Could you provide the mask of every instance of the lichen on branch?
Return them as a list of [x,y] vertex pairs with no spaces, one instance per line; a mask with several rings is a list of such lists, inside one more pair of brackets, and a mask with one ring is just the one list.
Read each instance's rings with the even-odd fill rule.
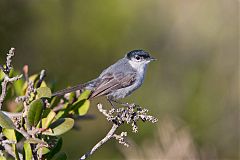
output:
[[148,121],[152,123],[155,123],[159,120],[153,116],[149,115],[148,114],[148,110],[139,106],[139,105],[132,104],[128,104],[120,108],[114,109],[116,108],[112,108],[109,110],[104,109],[102,104],[98,104],[97,106],[99,111],[105,116],[108,121],[112,122],[112,127],[105,137],[101,140],[88,152],[81,157],[80,160],[84,160],[90,156],[105,143],[112,138],[115,139],[121,144],[127,147],[130,145],[126,142],[127,132],[122,132],[119,134],[116,133],[116,131],[119,127],[125,123],[127,124],[131,124],[132,128],[132,132],[136,133],[138,132],[138,128],[137,123],[139,120],[144,121],[142,122]]

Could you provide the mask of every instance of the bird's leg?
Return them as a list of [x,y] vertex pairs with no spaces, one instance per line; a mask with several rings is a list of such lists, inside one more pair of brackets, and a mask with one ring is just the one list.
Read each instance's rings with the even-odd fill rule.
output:
[[125,107],[129,107],[133,105],[135,106],[139,106],[135,104],[124,103],[115,99],[107,97],[107,99],[113,108],[116,109],[116,106],[112,103],[114,102],[120,105]]
[[116,108],[116,106],[111,102],[115,102],[115,101],[108,97],[107,98],[108,101],[115,110]]

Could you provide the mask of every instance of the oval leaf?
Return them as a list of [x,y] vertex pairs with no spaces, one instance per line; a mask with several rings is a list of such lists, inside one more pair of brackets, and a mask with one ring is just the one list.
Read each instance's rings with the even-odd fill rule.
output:
[[26,143],[25,141],[24,146],[25,160],[32,160],[33,154],[32,156],[32,151],[30,143]]
[[90,90],[86,90],[82,93],[81,93],[78,99],[79,100],[88,99],[92,91]]
[[69,95],[68,99],[70,100],[68,100],[70,104],[72,104],[76,98],[76,93],[75,92],[71,92]]
[[46,147],[41,147],[43,148],[39,148],[37,152],[38,152],[39,155],[41,151],[42,155],[44,155],[50,152],[50,149]]
[[7,138],[8,140],[17,141],[17,139],[16,134],[14,129],[3,129],[3,133]]
[[11,119],[0,110],[0,126],[3,128],[12,129],[16,128],[15,127]]
[[56,113],[55,112],[51,110],[47,116],[47,117],[42,119],[42,127],[44,128],[48,128],[48,127],[51,123],[56,115]]
[[3,156],[0,156],[0,160],[5,160],[7,159]]
[[62,98],[55,96],[57,97],[53,97],[50,104],[50,108],[54,108],[57,104],[58,105],[61,99]]
[[36,126],[38,123],[41,117],[44,105],[41,99],[36,99],[38,100],[33,100],[35,101],[31,102],[28,114],[27,116],[28,122],[31,126]]
[[23,85],[24,83],[23,79],[18,79],[20,80],[15,81],[13,84],[15,92],[17,96],[24,95]]
[[65,103],[63,107],[63,110],[60,110],[55,117],[55,119],[64,118],[62,117],[66,116],[71,108],[71,105],[69,103]]
[[90,106],[90,101],[88,100],[84,100],[83,104],[78,108],[78,114],[81,116],[85,115],[87,112]]
[[72,129],[72,128],[74,124],[74,120],[70,118],[61,118],[54,122],[49,126],[50,130],[43,132],[43,134],[48,135],[50,135],[55,136],[60,135],[66,132],[71,129]]
[[37,97],[40,98],[44,98],[42,97],[47,98],[51,98],[52,94],[51,90],[49,89],[51,88],[45,87],[41,87],[37,89]]
[[73,105],[73,110],[74,110],[76,114],[77,111],[80,116],[81,114],[81,116],[86,114],[90,106],[90,101],[88,99],[89,95],[90,97],[91,92],[90,90],[86,90],[82,93],[81,94],[78,99]]

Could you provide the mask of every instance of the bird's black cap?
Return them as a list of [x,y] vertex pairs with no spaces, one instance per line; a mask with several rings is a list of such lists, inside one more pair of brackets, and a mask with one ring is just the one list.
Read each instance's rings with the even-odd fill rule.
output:
[[130,59],[135,56],[137,55],[144,58],[145,59],[151,58],[150,57],[149,53],[143,50],[133,50],[129,52],[128,52],[126,56],[129,60]]
[[143,58],[143,59],[156,60],[155,58],[151,57],[149,53],[143,50],[133,50],[129,52],[126,54],[126,56],[129,60],[130,59],[133,57],[135,57],[137,55]]

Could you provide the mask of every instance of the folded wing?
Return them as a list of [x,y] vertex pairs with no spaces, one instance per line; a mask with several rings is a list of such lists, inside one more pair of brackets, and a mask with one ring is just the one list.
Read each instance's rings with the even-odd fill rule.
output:
[[136,73],[132,72],[133,73],[125,73],[119,72],[117,73],[109,73],[101,77],[101,80],[97,86],[93,91],[90,97],[90,99],[93,98],[105,95],[107,95],[113,91],[115,91],[119,89],[127,87],[131,85],[135,82]]

